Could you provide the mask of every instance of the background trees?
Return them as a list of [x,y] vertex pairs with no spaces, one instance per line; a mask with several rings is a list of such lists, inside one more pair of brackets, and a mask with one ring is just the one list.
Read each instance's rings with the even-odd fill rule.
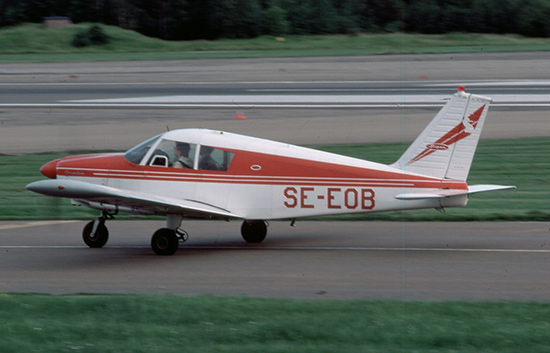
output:
[[248,38],[262,35],[355,33],[364,32],[388,32],[401,31],[434,34],[453,32],[502,33],[515,33],[529,36],[550,37],[550,0],[320,0],[0,0],[0,26],[11,26],[26,22],[40,22],[44,16],[69,16],[76,22],[93,22],[109,24],[137,31],[145,35],[170,40],[230,38]]

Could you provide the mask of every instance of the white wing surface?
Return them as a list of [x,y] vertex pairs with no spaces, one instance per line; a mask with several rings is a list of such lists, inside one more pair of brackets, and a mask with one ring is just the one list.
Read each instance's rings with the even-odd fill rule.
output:
[[236,218],[243,218],[238,215],[217,206],[190,199],[177,199],[165,197],[161,197],[152,194],[128,190],[123,190],[111,187],[72,180],[60,179],[53,179],[34,182],[26,186],[28,190],[50,196],[68,198],[75,200],[90,207],[100,209],[109,206],[119,207],[134,213],[143,214],[155,214],[159,215],[176,214],[191,218],[221,219]]

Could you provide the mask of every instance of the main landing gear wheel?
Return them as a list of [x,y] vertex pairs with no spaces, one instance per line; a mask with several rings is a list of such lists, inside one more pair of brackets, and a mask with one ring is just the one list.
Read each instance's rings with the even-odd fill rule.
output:
[[104,220],[90,221],[84,228],[82,234],[84,243],[91,248],[101,248],[107,243],[109,234]]
[[265,221],[261,220],[245,220],[242,225],[241,230],[241,234],[244,240],[249,243],[261,243],[265,238],[267,234],[267,225]]
[[151,242],[151,246],[156,255],[173,255],[178,249],[179,241],[178,236],[174,230],[166,228],[161,228],[155,232],[152,238]]

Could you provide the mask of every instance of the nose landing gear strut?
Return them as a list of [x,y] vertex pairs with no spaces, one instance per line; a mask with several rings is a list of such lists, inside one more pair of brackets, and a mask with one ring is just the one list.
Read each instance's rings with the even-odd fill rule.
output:
[[105,225],[105,221],[108,219],[114,219],[114,215],[117,213],[110,213],[106,211],[102,211],[101,216],[94,221],[89,222],[84,228],[82,235],[84,243],[91,248],[101,248],[107,243],[109,235],[108,229]]

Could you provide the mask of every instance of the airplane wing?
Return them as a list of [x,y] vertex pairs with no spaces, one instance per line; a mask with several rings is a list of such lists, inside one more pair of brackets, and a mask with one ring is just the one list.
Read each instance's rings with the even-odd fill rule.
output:
[[435,199],[446,198],[455,196],[468,195],[484,192],[511,189],[515,189],[515,186],[489,185],[474,185],[468,187],[468,190],[448,190],[444,189],[426,192],[413,193],[407,193],[396,195],[395,198],[401,200],[414,200],[431,199]]
[[163,197],[146,193],[127,190],[123,190],[111,187],[72,180],[62,179],[54,179],[52,180],[43,180],[31,183],[27,185],[27,189],[39,193],[50,196],[74,199],[78,202],[94,208],[93,204],[104,204],[127,208],[137,213],[164,215],[169,214],[178,214],[192,218],[222,219],[233,218],[243,218],[223,208],[197,201],[188,199],[178,199]]

